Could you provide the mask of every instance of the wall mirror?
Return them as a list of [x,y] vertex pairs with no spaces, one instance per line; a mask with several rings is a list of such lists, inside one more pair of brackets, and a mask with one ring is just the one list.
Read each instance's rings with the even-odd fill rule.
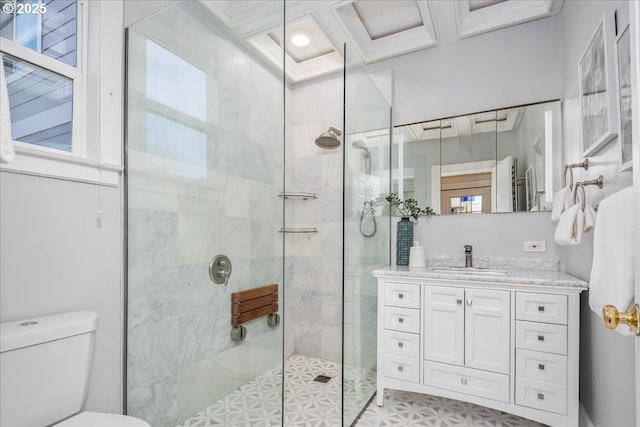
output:
[[562,166],[561,157],[561,101],[551,101],[398,126],[394,127],[393,143],[394,147],[392,179],[392,191],[398,193],[403,199],[414,198],[423,206],[429,205],[439,214],[463,214],[519,212],[537,212],[551,210],[554,190],[560,188]]

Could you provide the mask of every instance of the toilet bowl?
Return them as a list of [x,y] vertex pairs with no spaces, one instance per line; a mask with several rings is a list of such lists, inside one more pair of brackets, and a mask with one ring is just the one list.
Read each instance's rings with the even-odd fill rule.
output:
[[55,427],[137,427],[150,427],[149,424],[137,418],[123,415],[93,412],[83,412],[55,425]]
[[88,390],[98,316],[89,310],[28,319],[0,324],[0,420],[0,425],[9,427],[38,426],[75,427],[152,427],[147,423],[131,416],[83,411]]

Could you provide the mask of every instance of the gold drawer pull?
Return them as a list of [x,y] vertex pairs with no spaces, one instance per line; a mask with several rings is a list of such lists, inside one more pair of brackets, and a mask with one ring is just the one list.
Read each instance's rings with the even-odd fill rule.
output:
[[639,317],[640,317],[638,304],[636,304],[630,312],[619,312],[615,306],[611,305],[606,305],[602,310],[604,324],[609,329],[615,329],[620,323],[628,325],[635,334],[639,335]]
[[544,400],[544,394],[542,393],[538,393],[537,396],[538,399],[540,400]]
[[544,342],[545,337],[542,335],[538,335],[537,338],[539,342]]
[[538,312],[545,312],[545,306],[538,306]]

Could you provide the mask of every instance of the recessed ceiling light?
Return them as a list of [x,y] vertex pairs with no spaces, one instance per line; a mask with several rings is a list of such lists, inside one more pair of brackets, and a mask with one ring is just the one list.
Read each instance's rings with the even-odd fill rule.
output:
[[289,39],[292,44],[297,47],[305,47],[309,45],[311,40],[311,35],[309,32],[302,30],[295,30],[289,33]]

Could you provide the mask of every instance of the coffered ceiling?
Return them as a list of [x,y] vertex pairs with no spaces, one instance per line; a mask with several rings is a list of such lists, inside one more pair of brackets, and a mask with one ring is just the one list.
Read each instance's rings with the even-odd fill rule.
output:
[[560,12],[564,0],[377,0],[344,0],[332,1],[310,0],[288,0],[286,8],[286,24],[283,32],[282,21],[285,15],[280,2],[246,1],[203,1],[235,36],[247,43],[276,66],[282,67],[282,49],[285,49],[285,70],[288,80],[295,83],[337,71],[342,68],[343,43],[363,61],[369,63],[427,48],[553,15]]

